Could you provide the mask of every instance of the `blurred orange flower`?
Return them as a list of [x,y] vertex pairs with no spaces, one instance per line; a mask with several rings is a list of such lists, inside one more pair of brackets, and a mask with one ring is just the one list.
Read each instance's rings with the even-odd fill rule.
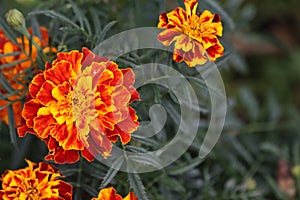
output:
[[79,153],[89,161],[93,161],[95,156],[100,154],[105,158],[110,155],[112,147],[112,142],[116,142],[120,136],[122,144],[128,143],[131,138],[131,133],[135,131],[139,125],[137,116],[134,109],[128,105],[133,101],[139,99],[139,95],[133,86],[135,78],[133,72],[130,68],[124,69],[119,69],[117,64],[104,57],[96,56],[86,48],[82,48],[82,53],[75,50],[67,53],[58,53],[57,58],[52,64],[47,63],[45,71],[35,76],[29,86],[29,98],[24,107],[22,115],[25,121],[24,125],[18,128],[19,135],[22,136],[29,132],[44,140],[48,147],[49,153],[45,158],[48,160],[53,160],[58,163],[73,163],[79,161]]
[[162,13],[159,18],[158,28],[167,28],[158,35],[158,40],[164,44],[162,45],[168,46],[175,42],[174,47],[173,60],[177,62],[185,61],[188,66],[192,67],[196,65],[200,65],[206,63],[208,59],[213,62],[224,54],[224,48],[219,41],[217,36],[222,36],[223,29],[221,20],[219,14],[213,14],[209,11],[205,10],[199,15],[197,14],[198,0],[184,0],[186,10],[179,7],[168,13]]
[[2,190],[0,190],[0,199],[7,200],[14,200],[18,199],[23,200],[27,199],[36,200],[50,200],[48,199],[57,200],[72,200],[72,186],[64,181],[58,179],[61,175],[56,168],[45,162],[41,162],[37,164],[30,161],[26,160],[28,167],[22,169],[16,170],[8,170],[3,174],[1,179],[2,183]]
[[110,188],[105,188],[101,190],[100,191],[97,198],[93,198],[90,200],[138,200],[138,199],[133,192],[131,192],[124,198],[123,198],[118,194],[116,194],[116,190],[112,187],[108,187]]
[[[0,65],[16,63],[15,65],[10,66],[0,69],[1,74],[7,81],[13,90],[18,91],[18,94],[10,96],[7,100],[1,99],[0,102],[0,107],[4,107],[13,101],[12,105],[14,113],[15,123],[16,126],[19,126],[21,121],[21,101],[19,100],[22,95],[24,95],[25,83],[23,79],[24,70],[28,69],[33,66],[37,58],[38,54],[37,55],[38,50],[36,46],[32,44],[28,38],[24,37],[25,38],[20,37],[16,38],[18,45],[9,40],[7,36],[0,29],[0,55],[9,54],[14,54],[9,56],[0,56]],[[56,52],[56,49],[53,47],[48,47],[48,30],[44,27],[40,27],[41,36],[41,40],[36,36],[32,36],[32,39],[42,48],[44,52]],[[8,124],[8,111],[7,107],[0,111],[0,120],[1,120]],[[4,95],[8,93],[4,88],[0,87],[0,92]],[[32,30],[28,29],[29,33],[32,34]]]

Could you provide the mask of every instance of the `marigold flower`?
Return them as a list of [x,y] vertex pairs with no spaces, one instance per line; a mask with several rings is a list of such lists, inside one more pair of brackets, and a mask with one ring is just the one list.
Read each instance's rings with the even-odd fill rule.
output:
[[86,48],[82,48],[82,53],[76,50],[66,53],[57,53],[57,59],[51,64],[47,63],[45,71],[35,76],[29,86],[29,99],[24,105],[22,116],[25,120],[25,124],[17,129],[20,136],[24,136],[27,132],[31,133],[44,140],[48,147],[49,153],[45,158],[48,160],[53,160],[58,163],[73,163],[78,161],[79,157],[79,153],[89,161],[93,161],[95,156],[100,154],[105,158],[110,155],[112,147],[112,142],[116,142],[120,136],[122,144],[128,143],[131,138],[131,133],[135,131],[139,125],[137,116],[134,109],[128,105],[133,101],[139,99],[139,95],[133,86],[135,80],[133,71],[129,68],[125,69],[119,69],[117,64],[104,57],[96,56]]
[[[0,65],[14,63],[12,62],[19,63],[5,68],[0,69],[0,72],[14,90],[18,90],[20,94],[9,96],[8,101],[4,100],[0,100],[0,107],[4,107],[10,103],[9,101],[14,101],[12,104],[14,112],[16,126],[19,126],[21,121],[21,114],[22,110],[21,101],[18,100],[24,93],[26,83],[24,82],[23,77],[24,71],[33,66],[34,66],[36,60],[38,55],[37,52],[38,52],[37,47],[32,44],[28,38],[24,37],[24,38],[20,37],[16,38],[18,45],[9,40],[2,30],[0,30],[0,55],[5,54],[10,54],[15,53],[15,55],[0,57]],[[53,47],[47,47],[49,38],[48,34],[48,30],[44,27],[40,27],[41,38],[40,40],[37,36],[33,36],[33,40],[42,48],[44,52],[56,52],[56,49]],[[8,113],[7,108],[3,108],[5,109],[0,110],[0,120],[8,124]],[[0,92],[4,95],[8,93],[0,85]],[[31,35],[32,33],[31,27],[29,28],[28,31]],[[20,63],[17,62],[20,61]]]
[[186,10],[179,7],[168,13],[162,13],[159,18],[158,28],[167,28],[158,35],[158,40],[164,44],[162,45],[168,46],[174,43],[174,47],[173,60],[177,62],[185,61],[188,66],[192,67],[199,64],[200,65],[206,63],[208,59],[213,62],[218,58],[222,56],[224,52],[224,48],[219,41],[217,36],[222,36],[223,27],[219,14],[213,14],[209,11],[205,10],[199,15],[197,14],[198,0],[184,0]]
[[118,194],[116,194],[116,190],[112,187],[108,187],[110,188],[105,188],[101,190],[100,191],[97,198],[93,198],[90,200],[138,200],[138,199],[133,192],[131,192],[124,198],[123,198]]
[[30,161],[26,160],[28,167],[22,169],[16,170],[8,170],[3,174],[1,179],[2,183],[2,190],[0,190],[0,199],[7,200],[14,200],[18,199],[23,200],[27,199],[30,200],[72,200],[72,186],[64,181],[57,179],[62,176],[56,168],[45,162],[41,162],[37,164]]

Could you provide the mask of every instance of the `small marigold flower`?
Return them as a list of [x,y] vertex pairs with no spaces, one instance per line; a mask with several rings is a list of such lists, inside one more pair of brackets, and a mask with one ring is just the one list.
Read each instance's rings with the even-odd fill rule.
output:
[[188,66],[192,67],[199,64],[200,65],[206,63],[208,59],[213,62],[218,58],[222,56],[224,52],[224,48],[219,41],[217,36],[222,36],[223,29],[221,20],[219,14],[213,14],[209,11],[205,10],[199,15],[197,14],[198,0],[184,0],[186,10],[179,7],[168,13],[162,13],[159,18],[158,28],[167,28],[158,35],[158,40],[164,44],[162,45],[168,46],[174,43],[174,47],[173,60],[177,62],[186,62]]
[[112,187],[108,187],[110,188],[105,188],[101,190],[100,191],[97,198],[93,198],[90,200],[138,200],[138,199],[133,192],[131,192],[124,198],[123,198],[118,194],[116,194],[116,190]]
[[122,144],[127,144],[131,138],[131,133],[135,131],[139,125],[137,116],[134,109],[128,105],[133,101],[139,99],[139,95],[133,86],[135,80],[133,71],[129,68],[125,69],[119,69],[117,64],[104,57],[96,56],[86,48],[82,48],[82,53],[76,50],[66,53],[58,53],[57,58],[52,64],[46,63],[46,70],[42,73],[36,75],[29,86],[29,99],[24,105],[22,116],[26,123],[18,129],[19,136],[23,136],[28,132],[35,135],[45,141],[50,153],[44,158],[48,160],[53,160],[58,163],[73,163],[79,161],[79,153],[89,161],[93,161],[95,156],[100,154],[105,158],[110,155],[112,147],[112,142],[116,142],[120,137]]
[[[5,68],[0,69],[0,72],[14,90],[18,90],[20,94],[9,96],[8,101],[4,100],[0,100],[0,107],[4,107],[10,103],[9,101],[13,101],[12,105],[14,110],[15,122],[16,126],[19,126],[21,121],[21,114],[22,110],[21,101],[18,100],[24,93],[26,83],[24,82],[23,77],[24,71],[28,69],[34,65],[38,55],[37,52],[38,52],[37,47],[32,44],[28,38],[24,37],[24,38],[20,37],[16,38],[18,45],[9,40],[2,30],[0,30],[0,55],[9,54],[15,53],[15,55],[7,56],[0,56],[0,65],[14,63],[12,62],[19,63]],[[37,36],[33,36],[33,40],[42,48],[44,52],[56,52],[56,49],[53,47],[47,47],[49,38],[48,34],[48,30],[44,27],[40,27],[41,38],[40,40]],[[0,110],[0,120],[8,124],[8,113],[7,108],[3,108],[5,109]],[[0,85],[0,92],[4,95],[8,93]],[[32,30],[28,29],[28,33],[32,34]],[[17,62],[20,61],[20,63]]]
[[56,168],[45,162],[41,162],[37,164],[30,161],[26,160],[28,167],[22,169],[16,170],[8,170],[3,174],[1,179],[2,183],[2,190],[0,190],[0,199],[7,200],[17,200],[15,199],[24,200],[26,199],[31,200],[72,200],[72,186],[64,181],[57,179],[62,176]]

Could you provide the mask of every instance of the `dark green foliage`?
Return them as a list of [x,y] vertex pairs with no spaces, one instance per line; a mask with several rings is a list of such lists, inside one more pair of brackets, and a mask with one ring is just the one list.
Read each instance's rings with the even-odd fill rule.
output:
[[[199,158],[198,154],[210,121],[210,97],[203,78],[196,70],[185,65],[172,63],[171,53],[149,49],[137,50],[121,56],[115,61],[122,67],[135,67],[141,64],[152,62],[169,65],[171,62],[176,70],[184,75],[196,92],[200,105],[191,105],[201,113],[201,122],[197,135],[189,149],[175,162],[163,169],[143,174],[124,172],[120,170],[124,163],[139,166],[161,168],[158,160],[150,156],[133,156],[117,159],[112,169],[96,160],[90,163],[82,159],[77,163],[69,165],[56,165],[64,175],[64,179],[74,186],[74,200],[87,199],[97,196],[99,189],[113,185],[122,196],[133,190],[140,200],[146,199],[163,200],[214,200],[241,199],[246,200],[287,199],[286,194],[279,190],[276,177],[278,159],[285,159],[291,167],[300,166],[300,94],[300,78],[299,18],[296,0],[283,1],[211,0],[199,0],[199,11],[207,9],[220,14],[224,24],[224,36],[221,41],[225,47],[225,56],[216,62],[221,72],[225,84],[228,102],[227,118],[222,135],[212,152],[204,159]],[[92,49],[108,37],[125,30],[139,27],[156,26],[159,14],[166,11],[166,7],[172,7],[172,1],[146,0],[109,0],[105,1],[99,0],[54,0],[24,5],[23,10],[26,17],[36,36],[40,34],[36,28],[41,24],[49,29],[51,45],[57,47],[58,51],[68,51],[85,47]],[[132,152],[142,153],[156,150],[165,145],[174,137],[180,123],[180,106],[173,92],[156,84],[148,84],[138,89],[142,100],[131,104],[137,111],[141,125],[146,126],[155,115],[149,116],[149,108],[155,104],[162,104],[168,117],[162,130],[155,136],[148,138],[141,138],[133,134],[131,143],[125,146],[116,144],[120,147]],[[24,166],[24,157],[36,162],[42,161],[47,151],[44,144],[30,134],[23,138],[18,138],[14,124],[14,115],[11,104],[0,109],[8,108],[9,125],[0,122],[0,172],[10,169],[17,169]],[[8,94],[0,94],[0,99],[6,99],[19,92],[13,90],[0,73],[0,85]],[[1,12],[0,27],[13,42],[18,34],[5,23]],[[292,199],[300,199],[300,176],[293,175],[296,193]],[[275,33],[268,28],[274,18],[287,26],[279,27]],[[2,13],[12,6],[19,6],[23,4],[5,0],[5,8],[1,8]],[[37,69],[45,69],[41,51]],[[295,37],[290,46],[279,34],[288,37]],[[1,65],[0,69],[10,67],[22,61]],[[34,74],[26,73],[25,79],[29,84]],[[7,55],[0,54],[0,57],[18,55],[15,53]],[[265,44],[270,45],[271,50],[263,48]],[[183,6],[183,0],[178,0],[179,5]],[[24,102],[25,96],[19,96]],[[285,30],[284,34],[278,30]],[[217,96],[219,91],[214,90]]]

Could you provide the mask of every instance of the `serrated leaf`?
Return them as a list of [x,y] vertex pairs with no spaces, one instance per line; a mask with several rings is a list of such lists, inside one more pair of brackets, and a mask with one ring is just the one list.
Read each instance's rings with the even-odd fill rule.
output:
[[165,187],[166,187],[174,191],[181,192],[185,192],[185,188],[181,185],[181,183],[173,178],[165,177],[163,177],[159,182]]
[[116,175],[120,169],[123,163],[124,163],[124,159],[123,157],[119,157],[119,158],[115,160],[105,176],[102,181],[99,187],[99,189],[102,188],[106,187]]
[[38,11],[33,11],[28,14],[28,16],[33,15],[41,15],[41,14],[49,17],[54,19],[58,19],[59,20],[76,28],[76,29],[80,29],[81,31],[81,27],[76,24],[72,21],[63,15],[55,11],[51,10],[36,10]]
[[129,155],[128,158],[128,162],[130,162],[134,164],[135,169],[137,169],[139,166],[140,164],[141,168],[145,168],[148,164],[148,166],[152,166],[151,168],[153,167],[157,169],[161,169],[162,167],[160,163],[159,159],[153,156],[150,155],[152,154],[142,153],[135,153],[137,154]]
[[113,26],[116,24],[116,21],[112,21],[108,23],[103,29],[101,33],[97,42],[97,44],[98,44],[103,41],[107,33],[112,27]]
[[144,186],[141,180],[139,175],[136,173],[129,173],[127,174],[129,182],[129,183],[134,192],[135,193],[139,200],[149,200],[149,198],[148,198],[146,193],[145,190]]
[[177,175],[185,173],[189,171],[197,166],[202,162],[203,162],[204,159],[202,158],[197,157],[195,158],[190,162],[181,164],[178,166],[173,168],[168,171],[168,174],[173,175]]

